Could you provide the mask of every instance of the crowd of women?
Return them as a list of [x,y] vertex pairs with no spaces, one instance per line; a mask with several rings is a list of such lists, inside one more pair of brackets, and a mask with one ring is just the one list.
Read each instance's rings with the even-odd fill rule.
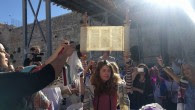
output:
[[[110,56],[110,52],[106,51],[100,58],[95,61],[91,59],[87,58],[87,53],[81,53],[77,47],[77,49],[66,40],[65,39],[59,46],[50,58],[46,60],[43,64],[36,65],[32,65],[25,67],[18,67],[15,71],[9,62],[9,55],[2,44],[0,44],[0,89],[1,87],[0,96],[1,96],[0,105],[0,110],[75,110],[118,110],[116,109],[125,110],[136,110],[140,109],[151,110],[163,110],[163,108],[169,110],[195,110],[195,80],[194,76],[195,72],[194,62],[188,61],[177,64],[177,67],[181,70],[176,71],[174,66],[164,65],[162,57],[157,57],[157,64],[149,68],[146,64],[141,63],[136,66],[134,62],[131,58],[131,53],[127,52],[123,52],[123,69],[120,68],[115,60],[115,58]],[[78,58],[76,66],[80,66],[78,70],[70,70],[73,62],[66,61],[75,54],[76,54]],[[67,72],[77,72],[75,76],[66,76]],[[75,60],[75,57],[71,59]]]

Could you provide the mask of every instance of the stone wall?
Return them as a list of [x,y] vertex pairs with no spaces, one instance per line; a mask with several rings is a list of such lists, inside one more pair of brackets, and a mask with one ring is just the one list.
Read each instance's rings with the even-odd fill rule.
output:
[[[70,13],[68,14],[52,18],[52,41],[53,51],[55,50],[60,41],[64,38],[74,41],[77,43],[79,42],[80,24],[81,15],[76,13]],[[23,53],[24,47],[23,40],[24,42],[23,36],[22,27],[17,27],[19,28],[14,28],[11,32],[5,31],[2,32],[6,34],[1,35],[8,40],[6,40],[7,43],[6,44],[9,49],[9,53],[13,56],[12,62],[14,62],[16,66],[21,65],[22,65],[23,59]],[[45,54],[43,58],[44,60],[46,57],[46,50],[47,52],[46,44],[43,38],[37,25],[36,25],[33,33],[31,42],[29,47],[36,45],[40,46],[41,49]],[[45,38],[46,36],[46,22],[44,21],[40,21],[40,24],[43,31]],[[30,39],[30,33],[32,30],[32,24],[29,24],[28,27],[28,39]],[[0,41],[3,42],[5,42],[4,41]]]
[[[194,34],[195,36],[195,30],[194,32],[195,27],[191,20],[183,13],[175,12],[175,15],[171,15],[166,11],[162,12],[158,12],[154,9],[149,9],[151,10],[138,11],[132,14],[131,17],[132,21],[130,33],[130,42],[129,46],[135,46],[135,45],[139,46],[140,51],[141,55],[141,62],[152,64],[156,63],[155,58],[161,54],[169,56],[175,56],[181,58],[191,56],[195,58],[195,39]],[[52,18],[52,45],[54,51],[58,43],[65,37],[70,40],[75,41],[78,45],[79,41],[80,27],[81,14],[75,13],[70,13],[68,14]],[[23,38],[22,27],[12,29],[10,32],[9,28],[0,28],[0,42],[2,42],[9,48],[9,52],[11,55],[12,60],[10,60],[15,62],[15,66],[22,65],[23,57]],[[41,35],[37,26],[35,28],[30,46],[34,45],[38,45],[42,48],[42,52],[46,52],[47,48],[42,36]],[[122,64],[122,55],[121,57],[122,52],[112,52],[112,56],[115,56],[117,60]],[[93,59],[97,59],[101,54],[101,52],[92,52],[88,55]],[[46,26],[45,21],[41,21],[40,24],[42,28],[45,36],[46,34]],[[33,24],[28,24],[28,33],[30,33]],[[101,23],[97,22],[92,24],[96,25],[100,25]],[[44,60],[46,56],[45,54]]]

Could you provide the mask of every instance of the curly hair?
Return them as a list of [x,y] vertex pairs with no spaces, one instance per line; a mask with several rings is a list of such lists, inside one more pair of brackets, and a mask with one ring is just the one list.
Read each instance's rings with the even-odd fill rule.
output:
[[[95,95],[99,95],[103,93],[110,94],[117,91],[117,86],[120,79],[120,77],[114,73],[112,65],[107,61],[106,60],[98,62],[96,70],[94,74],[92,74],[91,79],[90,78],[91,83],[95,88],[94,93],[95,91]],[[104,82],[102,80],[100,76],[100,71],[105,65],[109,67],[111,71],[110,79],[108,81]]]

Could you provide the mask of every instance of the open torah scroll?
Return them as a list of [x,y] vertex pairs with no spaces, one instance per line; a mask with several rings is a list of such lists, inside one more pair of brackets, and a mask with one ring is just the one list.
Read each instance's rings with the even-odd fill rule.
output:
[[129,26],[88,26],[86,27],[81,27],[80,38],[81,51],[123,51],[128,49],[130,45],[129,42]]

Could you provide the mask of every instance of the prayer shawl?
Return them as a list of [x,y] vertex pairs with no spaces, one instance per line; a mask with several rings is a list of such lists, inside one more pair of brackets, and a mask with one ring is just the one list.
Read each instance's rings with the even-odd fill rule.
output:
[[65,64],[63,68],[62,74],[63,82],[64,86],[70,85],[72,82],[71,81],[70,70],[70,66],[67,64]]
[[74,80],[75,81],[83,71],[84,70],[82,66],[82,64],[79,58],[78,57],[77,53],[75,50],[72,55],[68,58],[67,64],[69,64],[67,66],[69,69],[68,73],[66,73],[68,77],[66,77],[66,78],[68,82],[68,84],[72,84]]
[[[79,77],[80,75],[83,71],[82,63],[81,62],[77,55],[77,53],[75,50],[72,55],[68,58],[67,62],[68,63],[64,65],[62,73],[62,77],[60,78],[59,79],[59,80],[54,82],[53,85],[61,85],[62,82],[63,84],[63,86],[59,86],[62,88],[67,89],[65,88],[69,89],[73,86],[71,85],[75,85],[76,87],[80,87],[79,85],[80,81],[80,77]],[[62,97],[66,97],[66,103],[68,107],[70,101],[70,103],[76,103],[80,102],[80,95],[78,94],[73,94],[71,95],[65,95]],[[80,88],[79,89],[80,91]]]

